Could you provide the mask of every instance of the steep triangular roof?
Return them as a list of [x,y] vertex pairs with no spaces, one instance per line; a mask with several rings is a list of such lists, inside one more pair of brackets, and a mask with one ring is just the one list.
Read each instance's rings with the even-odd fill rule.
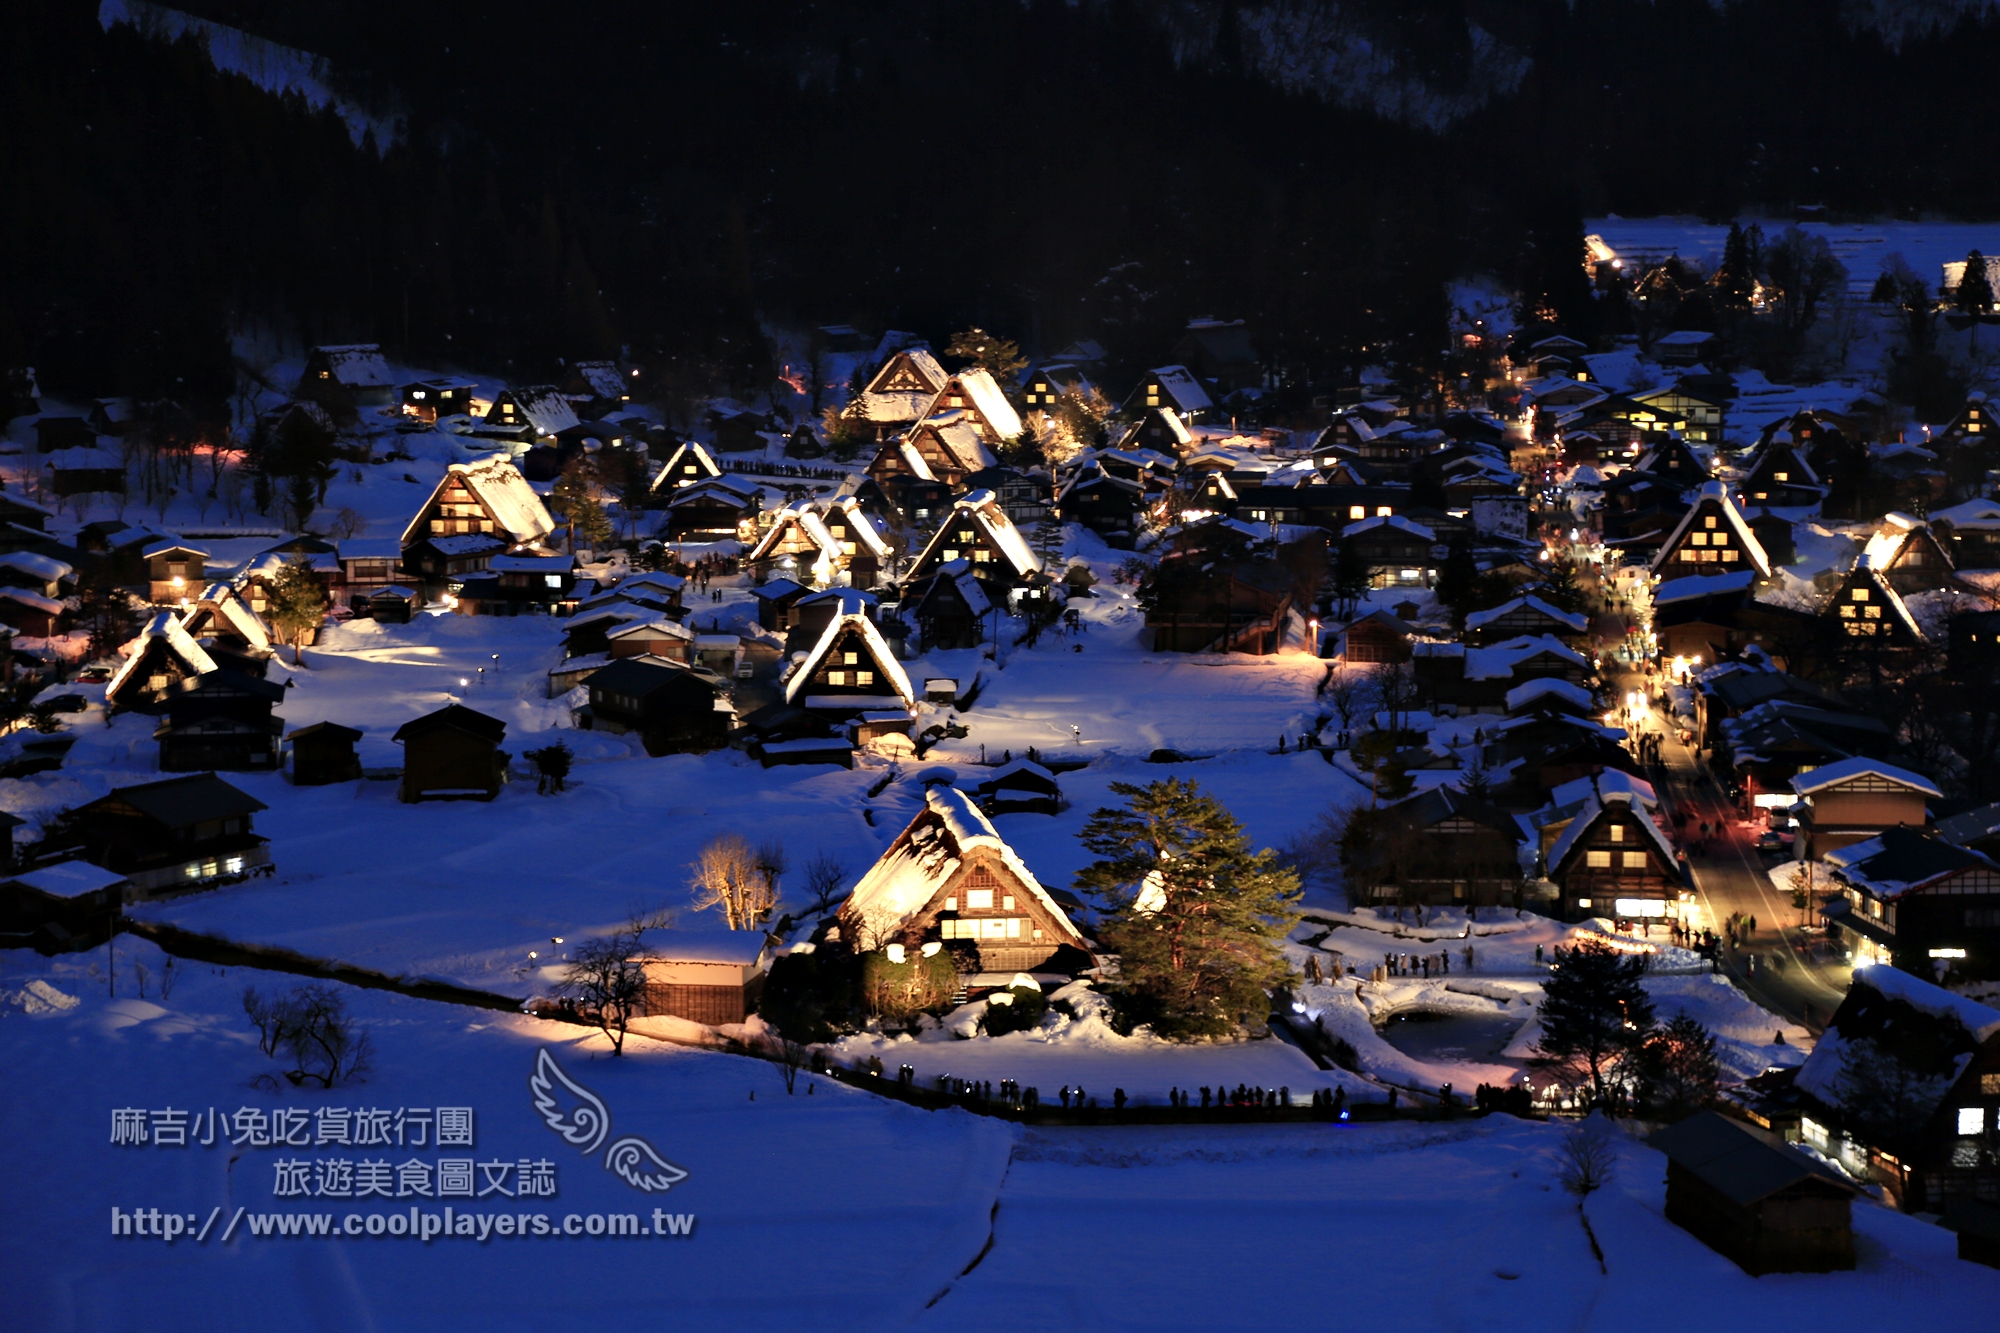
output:
[[877,628],[867,615],[867,604],[857,592],[851,602],[843,600],[841,613],[830,619],[819,640],[787,678],[785,702],[793,705],[804,694],[812,676],[848,629],[856,631],[875,660],[875,668],[906,704],[915,702],[915,693],[907,675]]
[[[709,478],[719,477],[724,473],[703,444],[690,440],[680,444],[669,457],[663,467],[653,478],[650,489],[656,492],[665,489],[670,491]],[[693,466],[696,470],[691,477],[686,471],[687,466]]]
[[454,478],[458,478],[484,506],[506,537],[516,544],[532,543],[554,531],[556,525],[545,505],[521,473],[503,454],[478,463],[452,463],[425,503],[419,507],[402,536],[402,544],[409,545],[424,535],[418,530],[432,506]]
[[955,534],[960,524],[968,520],[987,536],[1009,566],[1014,577],[1023,577],[1040,571],[1042,565],[1016,526],[1001,508],[993,492],[979,489],[959,498],[912,566],[913,573],[924,571],[935,553],[950,545],[959,545]]
[[1745,553],[1745,558],[1762,578],[1771,573],[1770,559],[1721,481],[1712,480],[1703,484],[1696,500],[1659,548],[1650,567],[1656,577],[1699,518],[1711,514],[1717,515],[1725,522]]
[[[1892,637],[1904,637],[1911,643],[1922,643],[1927,636],[1900,596],[1879,569],[1875,568],[1870,555],[1863,552],[1827,604],[1823,614],[1850,628],[1847,632],[1855,636],[1872,635],[1876,632],[1861,627],[1871,624],[1881,624]],[[1869,619],[1865,607],[1887,607],[1883,615]]]
[[181,623],[191,637],[198,639],[204,635],[226,635],[241,639],[253,649],[260,651],[271,649],[272,643],[269,629],[262,618],[244,600],[232,585],[222,582],[211,583],[186,610]]
[[209,655],[186,631],[174,612],[162,611],[156,614],[141,633],[137,645],[106,686],[105,697],[111,699],[118,695],[137,671],[155,643],[163,643],[166,649],[181,661],[191,675],[200,675],[216,670],[218,666]]
[[991,851],[1056,924],[1069,932],[1067,943],[1081,947],[1084,939],[1066,914],[967,794],[940,784],[927,789],[924,806],[861,879],[842,908],[842,918],[856,922],[876,937],[890,933],[928,906],[970,852],[981,850]]

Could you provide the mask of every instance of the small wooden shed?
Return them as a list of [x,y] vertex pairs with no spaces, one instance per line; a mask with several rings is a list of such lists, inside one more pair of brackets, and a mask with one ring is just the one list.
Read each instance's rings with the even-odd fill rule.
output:
[[324,785],[361,779],[363,773],[357,747],[364,734],[360,730],[323,721],[294,730],[288,737],[293,747],[292,781],[296,785]]
[[1856,1187],[1824,1166],[1774,1137],[1712,1111],[1701,1112],[1653,1135],[1648,1143],[1668,1156],[1666,1216],[1755,1277],[1774,1272],[1822,1272],[1852,1270],[1856,1265],[1850,1206]]
[[644,1016],[672,1016],[712,1026],[741,1023],[754,1011],[764,977],[763,967],[767,938],[763,931],[670,930],[649,933],[641,962],[646,984],[642,1010]]
[[405,763],[399,798],[409,803],[429,799],[495,799],[505,781],[508,755],[499,748],[507,728],[505,722],[454,703],[403,725],[391,739],[405,746]]

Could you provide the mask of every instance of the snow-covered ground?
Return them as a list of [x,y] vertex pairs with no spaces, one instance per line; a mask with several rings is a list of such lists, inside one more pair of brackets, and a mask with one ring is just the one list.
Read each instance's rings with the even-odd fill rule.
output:
[[[1494,1117],[1475,1123],[1019,1129],[957,1111],[925,1112],[805,1076],[789,1098],[774,1065],[631,1039],[622,1061],[580,1028],[338,987],[377,1047],[367,1081],[321,1093],[274,1080],[239,1004],[242,986],[290,986],[293,978],[186,965],[163,999],[159,951],[126,937],[117,945],[118,999],[107,998],[108,950],[50,960],[12,953],[0,960],[0,1058],[24,1092],[0,1108],[0,1131],[15,1148],[0,1184],[0,1208],[15,1224],[4,1262],[9,1326],[27,1329],[542,1329],[580,1318],[665,1321],[689,1330],[961,1325],[1001,1309],[1010,1328],[1201,1328],[1358,1321],[1425,1327],[1679,1329],[1706,1310],[1777,1326],[1888,1319],[1917,1303],[1930,1317],[1973,1324],[2000,1299],[2000,1274],[1955,1259],[1951,1234],[1861,1200],[1856,1206],[1857,1272],[1750,1278],[1663,1217],[1663,1158],[1624,1138],[1614,1182],[1586,1205],[1610,1273],[1600,1274],[1570,1201],[1553,1181],[1557,1127]],[[278,1160],[372,1156],[335,1145],[292,1149],[229,1144],[236,1112],[301,1112],[443,1106],[473,1108],[477,1162],[552,1161],[558,1184],[553,1199],[453,1201],[461,1213],[693,1214],[694,1235],[683,1238],[447,1239],[256,1237],[247,1220],[221,1241],[235,1210],[397,1214],[442,1212],[439,1196],[366,1201],[275,1197]],[[638,1135],[688,1176],[662,1195],[638,1193],[566,1144],[535,1113],[527,1080],[545,1046],[569,1076],[604,1100],[616,1135]],[[113,1110],[171,1108],[221,1115],[216,1147],[117,1146],[110,1140]],[[113,1207],[218,1217],[205,1241],[112,1236]],[[1272,1237],[1304,1226],[1338,1247],[1331,1287],[1310,1268],[1272,1269]],[[407,1146],[371,1154],[398,1166],[450,1154]]]

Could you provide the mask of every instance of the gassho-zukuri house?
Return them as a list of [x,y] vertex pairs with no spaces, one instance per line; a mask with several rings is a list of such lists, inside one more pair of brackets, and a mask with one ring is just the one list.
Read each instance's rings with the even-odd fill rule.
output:
[[1071,974],[1089,965],[1090,945],[1055,898],[1042,886],[967,794],[941,784],[927,791],[923,808],[858,883],[839,914],[839,929],[854,948],[868,950],[896,945],[912,950],[962,940],[974,942],[981,973],[1001,975],[1038,971]]

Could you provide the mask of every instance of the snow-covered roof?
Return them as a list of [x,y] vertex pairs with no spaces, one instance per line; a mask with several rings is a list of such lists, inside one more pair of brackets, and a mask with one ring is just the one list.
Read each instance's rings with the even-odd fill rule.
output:
[[[1854,967],[1851,983],[1906,1004],[1923,1013],[1960,1025],[1974,1043],[1984,1043],[2000,1030],[2000,1011],[1921,980],[1884,963]],[[1827,1029],[1797,1073],[1794,1085],[1829,1105],[1840,1106],[1848,1083],[1846,1057],[1851,1048],[1850,1037],[1835,1026]],[[1919,1078],[1912,1086],[1919,1100],[1932,1108],[1964,1069],[1970,1056],[1947,1056],[1948,1066],[1908,1070]],[[1907,1070],[1915,1049],[1935,1049],[1928,1043],[1892,1043],[1885,1053],[1899,1058]]]
[[73,899],[123,883],[126,876],[81,860],[68,860],[7,876],[14,882],[26,885],[52,897]]
[[1414,537],[1427,541],[1436,541],[1436,535],[1434,529],[1398,515],[1378,515],[1349,524],[1342,529],[1342,537],[1354,536],[1377,528],[1386,527],[1405,532]]
[[1468,614],[1465,619],[1465,628],[1470,630],[1479,628],[1517,610],[1530,609],[1566,625],[1580,633],[1588,629],[1588,618],[1580,613],[1566,612],[1529,593],[1493,608]]
[[1510,678],[1520,664],[1544,653],[1551,653],[1571,664],[1589,670],[1589,660],[1551,635],[1544,635],[1522,636],[1485,647],[1468,647],[1465,651],[1464,678],[1468,680]]
[[1552,869],[1561,866],[1577,845],[1597,822],[1615,807],[1624,806],[1668,867],[1678,865],[1675,850],[1655,821],[1646,811],[1643,800],[1636,792],[1603,790],[1588,797],[1582,808],[1564,829],[1547,855],[1546,864]]
[[848,409],[849,414],[874,424],[893,425],[911,422],[919,418],[936,396],[934,392],[871,392],[861,394]]
[[1954,528],[2000,526],[2000,502],[1988,499],[1976,499],[1956,505],[1932,511],[1931,520],[1949,522]]
[[1913,536],[1919,532],[1928,530],[1928,525],[1922,520],[1901,512],[1891,511],[1883,516],[1882,523],[1863,548],[1863,556],[1876,571],[1887,570]]
[[1082,944],[1082,937],[1066,914],[967,795],[947,785],[937,785],[926,790],[925,805],[857,884],[841,911],[843,919],[859,922],[869,934],[879,937],[892,932],[923,910],[973,850],[989,850],[1039,903],[1058,927],[1068,929],[1071,944]]
[[44,555],[26,551],[17,551],[0,555],[0,566],[14,569],[48,581],[62,581],[74,578],[75,570],[70,564]]
[[141,553],[142,557],[149,558],[177,551],[183,551],[200,556],[205,559],[209,558],[210,552],[184,542],[177,538],[169,538],[146,546]]
[[1162,394],[1171,398],[1180,411],[1192,412],[1210,408],[1214,404],[1200,381],[1186,366],[1174,365],[1150,369],[1146,378],[1159,384]]
[[767,936],[763,930],[697,930],[672,929],[646,932],[638,957],[645,961],[725,964],[748,967],[754,966],[760,961],[767,946]]
[[1708,576],[1692,575],[1662,582],[1654,592],[1651,600],[1655,606],[1674,601],[1698,599],[1702,597],[1733,592],[1747,591],[1758,577],[1754,570],[1744,569],[1725,574]]
[[401,544],[397,539],[388,537],[358,537],[342,539],[336,542],[338,558],[342,560],[365,559],[400,559]]
[[1793,791],[1803,797],[1839,783],[1863,776],[1874,776],[1908,787],[1934,797],[1943,795],[1938,787],[1922,775],[1875,759],[1857,756],[1821,766],[1795,776],[1789,781]]
[[504,403],[513,402],[528,425],[540,436],[550,436],[581,424],[571,400],[555,385],[535,385],[505,390],[497,397],[485,420],[488,425],[514,425],[504,415]]
[[189,635],[174,612],[162,611],[156,614],[141,633],[132,653],[127,657],[106,687],[106,698],[115,697],[135,673],[147,655],[151,640],[164,640],[171,651],[196,675],[204,674],[217,669],[216,663],[202,647]]
[[393,387],[396,383],[378,344],[353,344],[349,345],[322,345],[314,349],[314,353],[332,374],[335,381],[348,388],[377,387]]
[[492,572],[541,573],[568,573],[574,569],[575,561],[573,556],[564,554],[546,555],[499,555],[492,558],[488,567]]
[[[427,543],[445,556],[467,556],[490,550],[497,551],[506,549],[510,542],[501,534],[468,533],[426,538]],[[272,568],[285,562],[287,557],[280,553],[274,553],[260,558],[253,571]],[[337,556],[325,558],[327,568],[337,567]]]
[[1620,794],[1634,798],[1647,808],[1656,808],[1659,802],[1656,791],[1650,783],[1621,770],[1607,768],[1599,775],[1582,777],[1558,785],[1549,792],[1549,804],[1559,808],[1594,796]]
[[[190,605],[182,619],[182,625],[192,635],[224,629],[243,639],[253,650],[264,651],[273,645],[266,622],[244,601],[234,586],[224,582],[214,582],[205,589],[200,598]],[[211,627],[207,622],[211,619],[222,622]]]
[[1678,546],[1704,508],[1704,502],[1713,501],[1743,550],[1747,561],[1754,566],[1759,576],[1768,576],[1772,570],[1768,556],[1729,495],[1725,484],[1719,480],[1711,480],[1702,484],[1696,503],[1691,506],[1661,546],[1652,563],[1652,572],[1657,574]]
[[955,503],[953,513],[942,522],[918,560],[919,565],[936,549],[940,549],[949,540],[956,546],[956,539],[951,535],[957,522],[969,519],[985,532],[1018,577],[1039,571],[1042,563],[1029,547],[1025,538],[1000,506],[993,491],[981,488],[959,498]]
[[600,360],[578,361],[570,369],[599,398],[623,399],[626,394],[624,379],[614,362]]
[[452,465],[402,534],[401,542],[408,545],[419,536],[418,528],[441,492],[457,476],[491,513],[499,527],[515,543],[533,542],[555,530],[555,523],[545,505],[516,466],[502,454],[477,463]]
[[[906,673],[867,614],[867,604],[857,595],[852,602],[843,601],[840,613],[830,619],[817,643],[787,679],[785,701],[789,704],[796,703],[804,693],[815,671],[846,630],[852,629],[858,632],[872,655],[885,684],[891,685],[906,705],[915,702],[915,692]],[[850,588],[835,592],[854,592]]]
[[1020,417],[987,370],[979,367],[959,372],[955,378],[965,394],[1001,439],[1010,440],[1018,437],[1024,429]]
[[[686,626],[667,618],[661,618],[635,622],[607,631],[606,639],[641,638],[655,638],[663,636],[692,641],[697,637],[694,631]],[[730,638],[733,645],[736,641],[735,636],[725,636]],[[706,638],[716,636],[700,636]]]
[[1843,582],[1843,592],[1857,579],[1866,580],[1873,590],[1871,596],[1888,607],[1891,614],[1916,641],[1923,641],[1927,636],[1901,596],[1883,575],[1882,568],[1867,553],[1858,556],[1849,580]]
[[1551,695],[1575,704],[1586,710],[1593,708],[1595,701],[1591,692],[1583,687],[1560,677],[1545,677],[1532,680],[1511,689],[1504,696],[1505,707],[1511,712],[1521,710],[1540,698]]
[[953,408],[925,419],[919,428],[933,433],[946,453],[965,471],[976,472],[997,465],[997,459],[988,446],[982,434],[966,413]]
[[929,349],[923,346],[905,346],[886,356],[863,392],[871,394],[900,391],[881,388],[891,375],[899,357],[905,359],[909,370],[925,382],[925,387],[933,393],[944,385],[949,376]]
[[0,598],[33,608],[52,616],[61,614],[66,608],[64,603],[60,601],[26,588],[0,585]]
[[1886,964],[1856,966],[1852,974],[1852,980],[1864,983],[1886,997],[1898,999],[1925,1012],[1956,1019],[1977,1042],[1983,1042],[2000,1030],[2000,1011],[1929,983]]
[[122,469],[124,464],[120,454],[109,450],[93,447],[76,447],[54,451],[47,456],[47,466],[53,471],[76,471]]

